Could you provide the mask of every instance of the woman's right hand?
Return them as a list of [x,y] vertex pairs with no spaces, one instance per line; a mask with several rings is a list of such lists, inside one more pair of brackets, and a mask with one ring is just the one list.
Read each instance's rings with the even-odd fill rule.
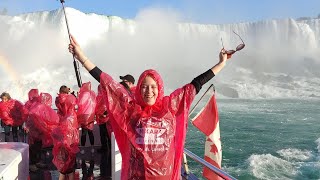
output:
[[80,46],[72,35],[70,35],[71,43],[70,43],[68,48],[70,53],[73,54],[74,57],[85,67],[88,72],[92,70],[95,66],[85,55],[81,49]]
[[220,53],[219,54],[219,63],[224,63],[225,64],[227,59],[231,58],[231,55],[229,58],[228,56],[225,52],[225,49],[221,49]]
[[226,54],[226,53],[225,49],[221,49],[220,53],[219,54],[219,61],[216,65],[211,68],[211,70],[212,70],[214,74],[216,74],[220,72],[226,64],[227,59],[231,58],[231,56]]
[[70,35],[71,43],[70,43],[68,48],[70,53],[73,54],[74,57],[79,60],[82,65],[86,60],[87,59],[80,47],[80,46],[76,40],[72,35]]

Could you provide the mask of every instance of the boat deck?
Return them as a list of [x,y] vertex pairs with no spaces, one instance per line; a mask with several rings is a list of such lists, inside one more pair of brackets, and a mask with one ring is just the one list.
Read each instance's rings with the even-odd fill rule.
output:
[[[76,179],[100,179],[102,180],[107,179],[111,179],[111,157],[110,153],[106,151],[99,153],[97,152],[100,147],[100,137],[97,133],[98,131],[95,126],[95,133],[94,131],[95,139],[95,144],[93,147],[95,153],[91,153],[91,146],[89,146],[89,140],[87,136],[86,147],[79,146],[80,150],[85,150],[85,154],[78,153],[76,159],[76,168],[75,172],[76,176]],[[47,168],[38,168],[36,172],[29,171],[30,180],[57,180],[59,176],[59,173],[56,168],[52,162],[53,157],[52,154],[52,148],[43,148],[40,153],[41,157],[41,162],[46,164]],[[0,142],[4,142],[4,133],[0,131]],[[22,134],[19,135],[19,141],[23,141],[28,138],[24,138]],[[9,136],[9,142],[12,142],[12,135]]]
[[[89,146],[89,140],[87,137],[87,142],[85,147],[79,146],[80,150],[85,150],[85,154],[78,153],[76,158],[76,162],[75,179],[90,179],[105,180],[112,179],[111,176],[112,169],[111,164],[111,153],[107,152],[108,151],[98,153],[98,149],[101,147],[99,143],[100,139],[98,135],[94,133],[96,138],[95,140],[95,144],[93,147],[94,151],[95,152],[91,153],[91,146]],[[52,154],[52,148],[44,148],[39,152],[41,156],[41,162],[48,166],[44,168],[38,168],[36,172],[29,171],[30,180],[58,180],[59,176],[59,173],[56,168],[52,162],[53,157]],[[198,180],[198,178],[192,174],[185,174],[182,169],[182,179],[194,180]],[[0,133],[0,142],[4,142],[4,133]],[[19,136],[19,140],[23,140],[23,136]],[[13,142],[12,141],[12,137],[11,135],[9,141]]]

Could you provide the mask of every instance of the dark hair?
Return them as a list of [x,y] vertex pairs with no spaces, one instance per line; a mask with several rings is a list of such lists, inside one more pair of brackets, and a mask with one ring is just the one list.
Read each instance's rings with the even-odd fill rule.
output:
[[125,87],[127,91],[131,92],[131,90],[129,86],[123,81],[122,81],[119,83]]
[[62,94],[68,94],[70,90],[70,88],[66,87],[68,86],[62,85],[59,90],[59,93]]
[[3,92],[0,96],[1,100],[3,97],[7,97],[8,100],[12,99],[11,98],[10,94],[6,92]]
[[120,76],[120,78],[121,80],[131,82],[133,85],[135,82],[135,80],[133,76],[129,74],[128,74],[124,76]]

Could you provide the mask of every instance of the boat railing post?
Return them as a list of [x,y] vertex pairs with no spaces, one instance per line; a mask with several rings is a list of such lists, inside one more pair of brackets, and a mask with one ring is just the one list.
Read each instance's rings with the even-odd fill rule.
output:
[[184,152],[183,155],[183,161],[184,171],[186,175],[189,175],[189,170],[187,162],[186,154]]

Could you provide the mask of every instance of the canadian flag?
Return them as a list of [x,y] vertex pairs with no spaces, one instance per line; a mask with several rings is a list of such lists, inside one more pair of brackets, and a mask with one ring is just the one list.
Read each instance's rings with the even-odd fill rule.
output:
[[[220,138],[220,134],[218,114],[217,106],[213,88],[211,88],[212,90],[212,94],[207,103],[200,111],[192,120],[193,125],[195,126],[202,132],[206,135],[205,149],[205,153],[204,158],[206,161],[220,169],[221,169],[222,153],[221,143]],[[211,180],[215,180],[224,179],[222,178],[221,178],[215,173],[209,169],[205,167],[204,166],[203,172],[203,176],[208,179]]]

